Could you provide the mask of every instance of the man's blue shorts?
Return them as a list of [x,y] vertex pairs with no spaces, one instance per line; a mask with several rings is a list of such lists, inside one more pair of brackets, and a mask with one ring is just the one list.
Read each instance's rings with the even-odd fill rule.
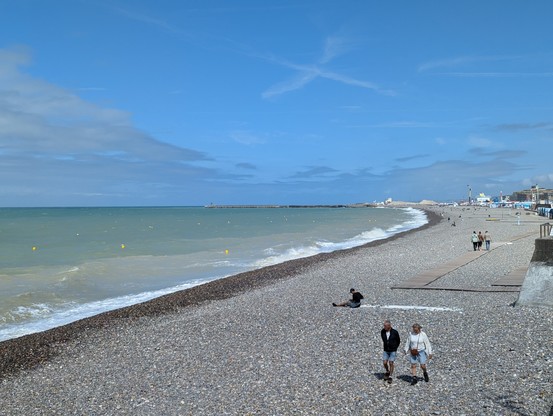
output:
[[384,351],[383,354],[383,361],[391,361],[391,362],[395,361],[397,353],[395,351],[393,352],[388,352]]

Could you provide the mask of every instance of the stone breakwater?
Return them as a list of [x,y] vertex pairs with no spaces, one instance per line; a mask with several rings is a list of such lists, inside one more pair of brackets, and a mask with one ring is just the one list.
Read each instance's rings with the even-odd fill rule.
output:
[[[241,414],[410,414],[483,414],[548,415],[553,404],[553,311],[544,308],[512,307],[518,294],[394,289],[389,288],[423,271],[439,266],[471,250],[470,235],[473,230],[490,231],[493,241],[512,241],[441,278],[440,287],[488,286],[505,274],[529,264],[533,251],[534,237],[515,238],[539,227],[540,218],[523,215],[519,226],[512,211],[452,208],[432,209],[445,219],[435,225],[363,247],[294,261],[225,279],[122,310],[114,311],[43,333],[0,343],[3,376],[0,386],[0,414],[130,414],[134,415]],[[410,386],[409,365],[400,353],[392,386],[382,382],[380,331],[383,319],[390,319],[404,339],[411,324],[418,321],[432,340],[436,355],[429,365],[430,382]],[[346,298],[351,286],[364,293],[366,309],[331,308],[331,302]],[[412,306],[434,307],[414,310]],[[388,305],[406,306],[392,309]]]

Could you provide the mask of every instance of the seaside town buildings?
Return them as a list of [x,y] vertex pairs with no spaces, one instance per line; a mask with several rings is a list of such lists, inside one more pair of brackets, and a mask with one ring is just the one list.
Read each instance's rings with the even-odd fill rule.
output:
[[497,207],[514,207],[530,209],[536,209],[540,207],[546,207],[550,208],[553,204],[553,189],[541,188],[537,185],[535,185],[528,189],[513,192],[511,195],[504,195],[500,193],[499,197],[493,197],[480,193],[477,197],[473,198],[470,197],[470,187],[469,190],[469,197],[468,204],[466,202],[460,204],[475,205]]
[[528,201],[534,204],[549,204],[553,202],[553,189],[540,188],[536,185],[531,187],[530,189],[518,191],[513,192],[509,199],[512,201],[523,202]]

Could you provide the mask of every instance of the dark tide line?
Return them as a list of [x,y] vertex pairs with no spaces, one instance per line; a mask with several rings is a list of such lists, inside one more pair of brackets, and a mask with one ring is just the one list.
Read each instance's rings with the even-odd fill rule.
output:
[[0,342],[0,380],[10,375],[15,375],[20,371],[34,368],[46,362],[51,358],[61,353],[68,342],[78,340],[82,333],[101,330],[106,327],[116,324],[129,324],[140,318],[176,313],[187,307],[193,307],[209,301],[225,299],[296,276],[310,267],[334,259],[352,255],[363,249],[381,245],[404,236],[430,227],[439,223],[442,219],[439,215],[431,211],[423,209],[427,215],[428,223],[420,227],[396,234],[388,238],[374,241],[360,246],[288,261],[216,280],[187,289],[169,294],[141,303],[106,312],[76,321],[62,326]]

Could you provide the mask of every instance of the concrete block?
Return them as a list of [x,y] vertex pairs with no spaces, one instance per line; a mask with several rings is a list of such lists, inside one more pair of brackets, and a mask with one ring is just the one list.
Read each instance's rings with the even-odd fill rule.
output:
[[553,308],[553,237],[544,237],[536,240],[534,253],[519,295],[516,305],[537,306],[541,306]]

